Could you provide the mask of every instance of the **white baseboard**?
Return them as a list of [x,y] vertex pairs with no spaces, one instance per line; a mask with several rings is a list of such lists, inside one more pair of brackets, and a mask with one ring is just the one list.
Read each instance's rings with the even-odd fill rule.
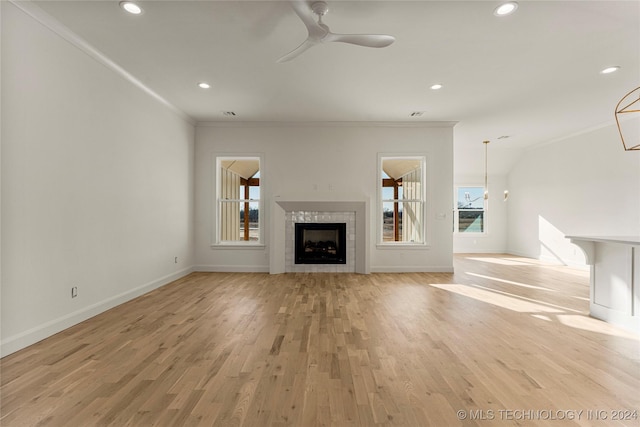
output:
[[461,254],[508,254],[508,252],[504,250],[467,250],[469,251],[461,250],[454,250],[454,255]]
[[371,267],[371,273],[453,273],[454,271],[453,266],[429,266],[431,267],[419,266],[412,267],[404,266],[379,266],[377,267]]
[[4,339],[0,342],[0,358],[36,343],[57,333],[119,305],[165,285],[183,277],[196,270],[190,267],[158,279],[102,301],[83,308],[20,333]]
[[[194,271],[199,272],[214,272],[237,273],[270,273],[269,266],[227,265],[198,265],[194,267]],[[424,272],[435,273],[433,272],[452,273],[454,271],[452,266],[437,266],[433,267],[417,266],[413,267],[385,266],[371,267],[371,273],[399,273]]]
[[235,272],[242,273],[269,273],[269,265],[262,266],[258,265],[198,265],[193,268],[193,271],[200,272],[224,272],[231,273]]

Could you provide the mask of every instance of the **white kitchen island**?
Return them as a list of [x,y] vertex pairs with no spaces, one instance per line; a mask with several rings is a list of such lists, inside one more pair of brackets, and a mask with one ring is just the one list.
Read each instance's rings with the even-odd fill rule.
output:
[[594,317],[611,323],[640,334],[640,236],[566,236],[584,251],[587,261],[590,266],[590,314]]

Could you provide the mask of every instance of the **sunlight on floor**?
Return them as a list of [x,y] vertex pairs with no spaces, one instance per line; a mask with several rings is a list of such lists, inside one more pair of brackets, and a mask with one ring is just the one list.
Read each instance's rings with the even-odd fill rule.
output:
[[[511,293],[474,284],[469,285],[459,284],[430,284],[430,286],[460,295],[498,307],[521,313],[530,313],[531,317],[548,322],[558,321],[563,325],[576,329],[634,340],[638,343],[638,354],[640,354],[640,335],[630,332],[598,319],[590,317],[588,313]],[[483,279],[491,280],[523,287],[553,292],[559,292],[556,290],[473,273],[465,272],[466,275],[473,276]],[[589,302],[589,298],[572,296],[571,297]]]
[[573,309],[537,299],[530,298],[520,295],[499,290],[490,288],[484,286],[478,285],[472,285],[478,288],[508,296],[519,299],[536,303],[543,304],[546,306],[556,308],[565,311],[569,311],[577,313],[585,313],[579,310]]
[[518,282],[498,278],[490,276],[483,275],[469,272],[465,272],[465,274],[472,276],[491,280],[503,283],[510,284],[527,288],[547,291],[550,292],[557,292],[557,290],[552,289]]
[[[570,274],[579,277],[585,278],[588,280],[590,276],[590,271],[588,266],[549,266],[547,267],[566,274]],[[546,266],[541,266],[544,267]]]
[[471,298],[500,307],[514,311],[534,313],[542,312],[551,313],[562,313],[567,309],[552,307],[523,299],[522,297],[505,295],[501,292],[475,285],[473,286],[458,284],[431,284],[431,286]]
[[573,298],[584,301],[589,302],[590,300],[590,298],[586,297],[574,296],[570,296]]
[[509,266],[533,266],[551,269],[565,273],[588,278],[590,273],[588,265],[568,265],[558,262],[544,261],[536,259],[513,256],[505,256],[501,257],[497,257],[466,257],[466,259],[495,264]]
[[490,257],[468,257],[467,259],[471,260],[484,262],[502,265],[516,266],[529,265],[526,263],[512,260],[504,258]]
[[582,315],[559,314],[557,317],[560,322],[565,325],[574,328],[625,338],[638,341],[640,346],[640,336],[624,330],[606,322],[590,317]]
[[543,261],[538,259],[521,257],[517,256],[507,256],[502,258],[504,259],[521,263],[525,265],[533,265],[543,267],[554,266],[552,267],[563,266],[563,264],[556,262],[551,263],[547,261]]

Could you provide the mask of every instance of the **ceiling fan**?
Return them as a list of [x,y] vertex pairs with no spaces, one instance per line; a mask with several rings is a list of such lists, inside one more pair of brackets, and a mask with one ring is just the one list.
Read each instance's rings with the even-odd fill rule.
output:
[[[278,59],[279,63],[291,60],[313,46],[320,43],[335,42],[347,43],[362,46],[380,48],[388,46],[394,42],[395,38],[389,35],[361,34],[342,34],[332,33],[327,25],[322,22],[322,17],[329,11],[326,1],[316,1],[311,4],[310,9],[307,1],[297,0],[292,0],[291,3],[293,9],[303,22],[308,30],[308,37],[302,44],[292,51]],[[314,18],[313,14],[317,15],[317,23]]]

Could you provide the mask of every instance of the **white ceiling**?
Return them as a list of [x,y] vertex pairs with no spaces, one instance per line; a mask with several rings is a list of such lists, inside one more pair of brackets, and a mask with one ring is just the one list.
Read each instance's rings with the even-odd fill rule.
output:
[[[337,43],[317,45],[289,63],[275,63],[278,58],[297,47],[307,36],[305,27],[286,1],[143,1],[144,14],[137,16],[126,14],[115,1],[38,1],[34,3],[161,97],[197,121],[369,121],[418,123],[436,121],[456,121],[454,132],[455,169],[458,174],[483,172],[483,140],[490,140],[490,173],[505,173],[526,146],[548,142],[614,120],[613,110],[619,99],[640,84],[640,1],[520,1],[516,14],[500,18],[492,15],[498,1],[331,1],[324,22],[336,33],[374,33],[395,35],[396,42],[387,48],[375,49]],[[622,66],[618,73],[603,75],[599,71],[610,65]],[[196,86],[201,80],[211,83],[211,89],[203,90]],[[439,92],[428,88],[436,82],[445,85]],[[413,111],[425,112],[421,117],[409,117]],[[226,111],[236,112],[236,116],[224,116]]]

